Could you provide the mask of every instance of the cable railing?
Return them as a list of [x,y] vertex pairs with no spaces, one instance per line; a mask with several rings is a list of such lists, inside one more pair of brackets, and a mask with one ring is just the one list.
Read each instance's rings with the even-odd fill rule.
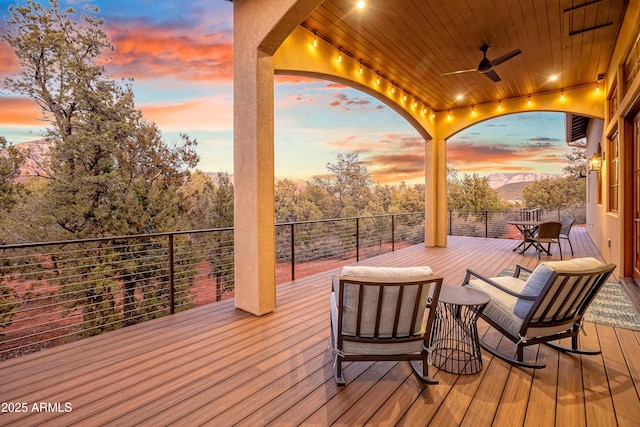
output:
[[[233,228],[222,228],[51,242],[43,242],[0,246],[0,360],[9,358],[131,325],[234,296],[234,263]],[[276,247],[278,271],[278,283],[393,250],[398,246],[414,244],[424,240],[424,213],[412,213],[276,224]]]
[[[211,229],[0,246],[0,360],[9,358],[131,325],[234,296],[234,259],[233,228]],[[280,283],[342,266],[424,241],[425,212],[404,213],[276,224],[276,282]],[[566,213],[535,210],[451,212],[449,216],[449,234],[471,236],[521,239],[519,232],[506,224],[508,220],[521,219],[535,220],[558,219]]]

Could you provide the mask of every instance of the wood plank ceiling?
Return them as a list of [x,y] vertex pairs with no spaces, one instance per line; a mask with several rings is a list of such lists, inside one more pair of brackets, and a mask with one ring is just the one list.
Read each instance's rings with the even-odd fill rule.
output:
[[[301,25],[357,60],[361,60],[364,66],[392,82],[412,98],[437,111],[490,102],[589,84],[596,84],[597,76],[604,73],[610,60],[627,1],[619,0],[367,0],[364,9],[356,9],[356,0],[326,0]],[[442,74],[462,70],[475,69],[483,57],[480,47],[489,44],[487,58],[494,59],[518,48],[523,53],[493,68],[502,80],[497,83],[476,71],[447,75]],[[558,75],[557,81],[549,81],[551,75]]]

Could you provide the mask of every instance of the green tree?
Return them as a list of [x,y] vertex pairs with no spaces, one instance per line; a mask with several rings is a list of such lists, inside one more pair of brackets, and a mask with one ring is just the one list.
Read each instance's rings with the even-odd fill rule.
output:
[[566,164],[563,169],[566,173],[574,177],[586,174],[587,163],[586,158],[586,147],[581,147],[573,146],[570,153],[563,154]]
[[336,163],[327,163],[326,167],[330,174],[325,182],[327,190],[334,198],[334,209],[333,214],[335,218],[342,217],[353,216],[361,214],[371,198],[371,194],[370,187],[373,183],[366,167],[361,165],[359,161],[359,157],[357,153],[353,153],[341,154],[337,154]]
[[495,210],[504,208],[504,203],[501,202],[497,192],[489,186],[487,177],[481,177],[477,174],[470,175],[464,173],[463,179],[448,183],[448,206],[449,210],[468,211]]
[[16,183],[16,179],[19,177],[21,165],[25,162],[25,154],[14,147],[9,146],[5,138],[0,135],[0,216],[9,212],[16,203],[19,196],[23,188],[21,184]]
[[[61,11],[58,0],[50,0],[49,8],[28,0],[26,6],[10,6],[11,17],[7,22],[7,32],[1,37],[13,48],[21,67],[19,73],[4,80],[4,85],[13,92],[34,99],[51,125],[46,135],[50,143],[49,157],[44,164],[48,182],[44,185],[40,219],[58,226],[63,238],[71,239],[164,231],[179,228],[182,220],[178,190],[198,160],[194,147],[196,143],[184,134],[178,144],[165,144],[156,125],[145,120],[136,107],[130,85],[123,85],[108,79],[99,56],[114,49],[103,27],[104,21],[93,15],[99,10],[88,6],[79,16],[72,7]],[[100,287],[89,288],[81,284],[70,290],[77,294],[70,306],[82,305],[87,322],[104,324],[99,318],[110,318],[117,309],[117,302],[106,295],[122,284],[125,319],[129,324],[149,312],[147,295],[161,292],[166,285],[163,280],[151,277],[145,272],[154,269],[137,260],[144,252],[156,249],[155,245],[141,242],[134,257],[128,244],[101,249],[112,252],[99,258],[110,262],[123,261],[128,268],[119,283],[111,277],[109,268],[103,265],[82,266],[77,270],[79,278],[88,271],[101,272],[104,282]],[[144,290],[145,299],[140,300],[135,298],[136,288]],[[87,298],[90,303],[83,302],[79,295]]]
[[561,178],[540,180],[527,185],[523,190],[523,199],[525,206],[530,208],[539,207],[550,210],[571,207],[582,207],[586,206],[586,179],[576,179],[572,176]]

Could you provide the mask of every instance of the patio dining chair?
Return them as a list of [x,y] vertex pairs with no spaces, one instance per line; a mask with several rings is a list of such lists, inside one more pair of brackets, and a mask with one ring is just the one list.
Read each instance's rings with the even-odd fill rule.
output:
[[422,382],[436,385],[438,381],[428,376],[429,356],[431,351],[429,347],[430,336],[435,314],[435,308],[442,284],[442,277],[434,275],[429,267],[410,267],[404,268],[353,266],[346,266],[339,277],[333,276],[333,290],[331,294],[331,348],[333,355],[335,380],[338,385],[345,385],[342,366],[343,361],[368,361],[391,360],[409,361],[415,373]]
[[[563,260],[562,250],[560,242],[560,233],[563,225],[559,222],[550,221],[539,224],[537,231],[534,235],[527,238],[527,239],[536,249],[539,260],[541,252],[543,251],[550,255],[551,254],[550,250],[551,244],[557,244],[559,249],[560,259]],[[545,243],[547,246],[546,250],[544,247]]]
[[[594,258],[576,258],[571,260],[541,263],[532,271],[521,266],[517,266],[513,277],[497,277],[487,278],[471,270],[467,270],[466,276],[462,284],[481,291],[490,296],[491,300],[481,314],[481,318],[510,340],[515,343],[515,353],[512,357],[481,341],[483,348],[506,362],[518,366],[532,368],[544,368],[545,364],[524,361],[524,347],[542,343],[561,351],[590,355],[599,354],[599,350],[579,350],[578,336],[582,329],[583,316],[591,303],[616,267],[614,264],[604,265]],[[571,337],[571,347],[564,347],[551,341]],[[520,277],[523,271],[531,274],[526,280]]]
[[559,237],[561,239],[567,240],[570,246],[572,257],[574,254],[570,238],[569,237],[570,232],[574,221],[572,218],[567,218],[561,221],[562,226]]

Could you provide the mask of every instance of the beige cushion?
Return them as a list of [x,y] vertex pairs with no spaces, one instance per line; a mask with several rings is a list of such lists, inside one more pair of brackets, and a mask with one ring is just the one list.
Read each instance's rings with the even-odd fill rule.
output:
[[403,279],[407,280],[414,279],[421,279],[427,276],[432,276],[433,272],[430,267],[426,266],[404,267],[383,267],[361,266],[344,266],[340,275],[344,276],[365,278],[372,279]]
[[[355,336],[358,317],[358,303],[360,286],[357,282],[398,283],[427,280],[434,274],[429,266],[409,267],[381,267],[359,266],[345,266],[342,271],[340,279],[344,281],[344,289],[342,334]],[[397,332],[399,336],[423,335],[424,331],[423,314],[429,297],[430,285],[423,286],[421,295],[417,295],[418,285],[409,285],[404,288],[404,293],[400,302],[401,308]],[[370,285],[364,287],[360,335],[370,337],[374,336],[377,305],[381,286]],[[398,287],[386,286],[382,298],[382,307],[379,332],[381,337],[391,337],[393,329],[399,291]],[[416,315],[415,329],[411,331],[411,324],[414,318],[414,305],[416,298],[420,298],[420,309]]]
[[[604,265],[595,258],[588,257],[586,258],[576,258],[571,260],[546,262],[540,264],[533,272],[522,289],[522,294],[536,296],[540,294],[544,286],[547,282],[552,272],[557,271],[583,271],[601,267]],[[527,315],[534,301],[519,299],[515,305],[514,312],[519,316],[523,318]]]

